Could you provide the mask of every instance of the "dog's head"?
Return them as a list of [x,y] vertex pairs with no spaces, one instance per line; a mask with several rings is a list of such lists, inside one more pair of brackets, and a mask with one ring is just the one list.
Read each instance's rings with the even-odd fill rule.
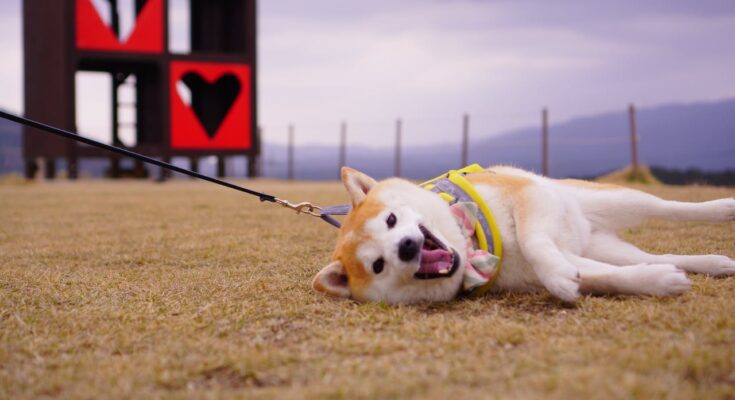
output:
[[355,299],[359,301],[384,301],[388,303],[411,303],[421,301],[446,301],[452,299],[458,292],[463,279],[465,256],[465,240],[446,202],[439,196],[407,181],[395,178],[379,182],[360,172],[344,167],[341,176],[352,203],[352,210],[347,216],[339,232],[332,261],[317,274],[312,282],[315,290],[335,296]]

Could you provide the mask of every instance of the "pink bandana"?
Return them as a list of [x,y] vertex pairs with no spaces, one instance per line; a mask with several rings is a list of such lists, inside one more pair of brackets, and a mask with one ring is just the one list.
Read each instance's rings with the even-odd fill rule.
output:
[[478,218],[478,206],[472,202],[457,202],[449,207],[455,217],[464,237],[466,238],[466,261],[462,291],[468,292],[487,284],[492,281],[496,274],[499,258],[477,247],[475,236],[475,229]]

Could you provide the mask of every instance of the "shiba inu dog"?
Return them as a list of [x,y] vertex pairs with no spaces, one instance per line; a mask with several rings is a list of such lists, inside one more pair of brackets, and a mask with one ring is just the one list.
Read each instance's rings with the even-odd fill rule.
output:
[[[554,180],[512,167],[498,166],[461,173],[478,197],[472,202],[452,200],[444,195],[398,178],[377,182],[365,174],[346,167],[341,170],[341,178],[351,200],[352,208],[340,229],[331,262],[318,272],[312,283],[315,290],[334,296],[364,301],[383,301],[389,303],[412,303],[424,301],[448,301],[468,289],[466,285],[478,276],[481,288],[497,291],[536,291],[544,288],[565,302],[574,302],[581,293],[610,293],[665,296],[680,295],[692,286],[684,272],[700,273],[716,276],[735,275],[735,261],[720,255],[657,255],[647,253],[619,238],[615,232],[635,225],[650,217],[684,221],[735,222],[735,198],[695,203],[669,201],[630,188],[570,179]],[[477,204],[470,204],[465,214],[456,212],[457,205],[478,202],[489,210],[477,212],[491,222],[492,230],[476,221]],[[482,250],[481,234],[502,240],[502,256],[498,246]],[[484,272],[474,267],[475,258],[492,267]],[[474,225],[480,232],[471,232]]]

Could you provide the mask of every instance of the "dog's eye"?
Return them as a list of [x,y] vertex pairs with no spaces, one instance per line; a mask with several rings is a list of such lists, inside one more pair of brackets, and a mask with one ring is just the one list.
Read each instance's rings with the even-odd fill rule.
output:
[[375,274],[378,274],[382,272],[384,268],[384,260],[383,258],[379,258],[373,263],[372,267]]
[[397,219],[394,213],[391,213],[388,217],[386,221],[388,228],[393,228],[395,225],[397,221]]

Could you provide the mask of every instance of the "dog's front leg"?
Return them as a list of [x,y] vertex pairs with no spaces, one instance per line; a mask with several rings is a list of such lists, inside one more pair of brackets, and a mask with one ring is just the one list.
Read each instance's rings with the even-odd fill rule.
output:
[[578,268],[567,260],[559,249],[550,237],[542,233],[535,232],[525,237],[519,237],[519,241],[523,255],[531,265],[538,278],[545,288],[550,291],[553,295],[567,302],[574,302],[579,295],[579,291],[581,280]]
[[581,280],[578,268],[566,259],[556,243],[552,238],[554,234],[559,235],[559,228],[567,226],[564,222],[564,204],[551,193],[542,188],[534,187],[528,187],[514,195],[513,210],[517,239],[521,252],[526,260],[532,267],[542,285],[554,295],[567,302],[574,302],[579,295],[579,289]]

